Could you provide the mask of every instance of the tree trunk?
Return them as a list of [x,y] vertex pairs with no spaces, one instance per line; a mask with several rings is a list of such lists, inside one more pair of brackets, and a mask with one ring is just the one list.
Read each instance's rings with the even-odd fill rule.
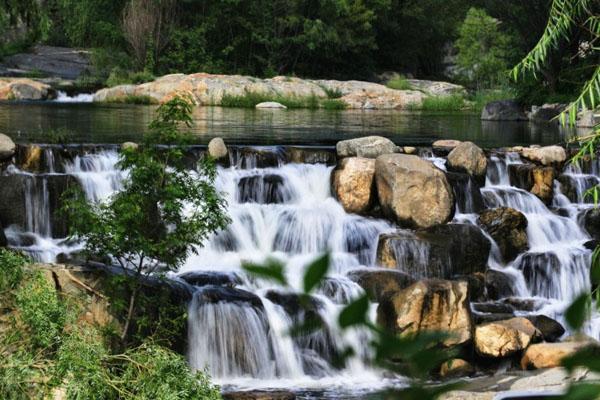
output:
[[123,342],[127,336],[135,308],[135,304],[139,290],[139,286],[135,283],[135,287],[132,292],[129,300],[129,304],[128,311],[124,326],[121,335],[121,341]]

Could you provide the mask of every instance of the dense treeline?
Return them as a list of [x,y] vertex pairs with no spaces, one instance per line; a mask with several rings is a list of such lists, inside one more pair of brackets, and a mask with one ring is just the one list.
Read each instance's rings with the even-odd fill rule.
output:
[[[158,0],[1,0],[0,29],[7,31],[18,22],[30,28],[21,45],[40,41],[53,45],[95,48],[94,59],[98,74],[106,79],[112,73],[111,83],[146,80],[149,76],[175,72],[242,73],[256,76],[293,75],[308,77],[374,79],[382,71],[394,71],[423,78],[452,78],[474,87],[503,85],[499,75],[520,59],[533,47],[543,31],[550,7],[551,0],[508,0],[500,2],[491,0]],[[556,48],[542,74],[544,95],[566,92],[586,74],[586,62],[576,56],[580,42],[585,40],[586,31],[574,32],[572,41]],[[540,87],[539,82],[520,83],[522,88]],[[485,68],[476,57],[468,56],[469,52],[485,59]],[[4,43],[4,54],[14,49]],[[470,14],[471,26],[464,27]],[[463,48],[456,45],[462,38]],[[133,77],[128,71],[139,71]],[[456,63],[457,48],[461,52]]]

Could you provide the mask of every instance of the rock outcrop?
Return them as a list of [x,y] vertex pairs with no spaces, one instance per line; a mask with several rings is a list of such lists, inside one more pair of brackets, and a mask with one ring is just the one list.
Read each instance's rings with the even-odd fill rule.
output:
[[464,172],[471,176],[479,183],[484,185],[487,167],[487,159],[483,150],[471,142],[466,142],[462,142],[458,145],[448,154],[447,161],[447,165],[449,169],[459,172]]
[[395,90],[379,84],[358,81],[308,80],[292,77],[286,77],[280,76],[269,79],[260,79],[246,76],[234,75],[222,75],[202,73],[189,74],[191,75],[177,74],[165,75],[153,81],[137,85],[122,85],[99,90],[94,96],[94,101],[102,102],[119,100],[129,96],[147,96],[160,103],[164,103],[176,95],[189,95],[197,105],[220,105],[224,97],[231,96],[243,96],[249,93],[256,93],[268,97],[272,95],[274,100],[278,97],[309,98],[316,97],[322,99],[328,99],[327,91],[336,91],[342,96],[338,99],[348,108],[361,109],[401,109],[420,104],[426,95],[417,90]]
[[361,157],[349,157],[341,160],[340,164],[333,172],[333,192],[338,200],[341,204],[346,212],[362,214],[368,212],[375,202],[376,197],[375,178],[375,160]]
[[507,207],[500,207],[493,209],[488,209],[483,211],[478,218],[478,222],[483,228],[496,242],[505,261],[510,261],[515,259],[517,255],[528,249],[528,243],[527,228],[528,222],[526,217],[520,212],[514,209]]
[[416,283],[382,300],[378,306],[377,315],[377,320],[379,324],[401,335],[432,331],[448,333],[450,336],[443,341],[444,346],[453,346],[468,343],[472,338],[472,326],[468,295],[468,284],[462,281],[424,280]]
[[15,154],[16,148],[15,144],[9,136],[0,133],[0,161],[8,160]]
[[364,137],[339,141],[336,145],[336,149],[338,157],[358,157],[375,159],[381,155],[395,153],[397,152],[397,146],[389,139],[379,136],[367,136],[369,137]]
[[455,208],[453,191],[443,171],[435,167],[432,162],[424,160],[415,155],[393,154],[380,155],[376,160],[375,172],[378,196],[383,212],[401,225],[413,227],[425,228],[448,222],[453,218]]
[[485,271],[491,246],[490,242],[477,226],[469,224],[447,224],[414,231],[402,231],[380,235],[377,251],[377,263],[382,266],[400,270],[415,278],[438,278],[449,279]]
[[541,334],[530,321],[525,318],[519,317],[506,320],[491,322],[480,325],[475,328],[474,342],[477,353],[483,356],[498,358],[511,356],[527,348],[529,344],[540,338]]
[[45,100],[54,98],[56,96],[56,92],[48,85],[44,83],[27,78],[0,78],[0,100]]
[[513,100],[500,100],[491,102],[485,105],[482,111],[481,120],[494,121],[521,121],[528,120],[521,106]]

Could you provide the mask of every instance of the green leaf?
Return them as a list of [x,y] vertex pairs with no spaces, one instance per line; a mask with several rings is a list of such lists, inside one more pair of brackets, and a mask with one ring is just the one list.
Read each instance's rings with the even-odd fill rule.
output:
[[270,259],[265,262],[265,265],[261,265],[250,263],[244,263],[242,266],[244,270],[251,274],[261,278],[275,281],[284,286],[288,286],[287,280],[284,274],[284,266],[279,262],[275,260]]
[[369,307],[369,302],[368,297],[365,295],[350,303],[350,304],[343,309],[339,316],[339,323],[340,327],[345,328],[355,325],[362,324],[367,321],[367,314]]
[[590,296],[588,293],[584,293],[577,298],[567,309],[565,313],[565,318],[569,326],[575,330],[579,330],[582,326],[587,318],[589,312]]
[[596,247],[593,252],[592,254],[590,271],[590,275],[591,283],[594,284],[600,284],[600,247]]
[[566,393],[558,399],[565,400],[597,400],[600,393],[600,385],[594,384],[589,384],[577,384],[570,386]]
[[326,275],[328,271],[330,262],[330,258],[328,253],[321,256],[309,265],[305,273],[304,278],[304,292],[309,293],[319,284]]
[[592,371],[600,372],[600,348],[592,344],[563,359],[560,364],[570,371],[571,371],[578,367],[584,367]]

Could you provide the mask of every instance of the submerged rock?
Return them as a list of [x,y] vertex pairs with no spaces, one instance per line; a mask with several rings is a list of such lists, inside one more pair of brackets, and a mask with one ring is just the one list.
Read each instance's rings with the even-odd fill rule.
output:
[[333,191],[336,197],[343,207],[346,212],[351,213],[363,214],[369,211],[374,204],[376,196],[375,179],[375,160],[366,158],[356,157],[349,157],[341,160],[340,164],[333,172]]
[[393,154],[381,155],[376,159],[375,172],[378,196],[383,212],[401,225],[420,228],[427,228],[450,221],[453,217],[455,208],[453,191],[443,171],[435,167],[432,162],[424,160],[415,155]]
[[514,209],[507,207],[499,207],[499,208],[484,210],[478,218],[478,223],[487,231],[497,244],[503,257],[506,262],[513,260],[521,253],[528,249],[528,243],[527,228],[528,222],[526,217],[520,212]]
[[377,251],[377,264],[385,267],[398,269],[417,279],[422,277],[451,279],[460,276],[470,275],[477,272],[485,272],[491,244],[478,227],[470,224],[447,224],[419,230],[415,232],[407,231],[380,235]]
[[355,157],[370,158],[374,159],[381,155],[393,153],[397,153],[397,146],[390,140],[384,137],[378,136],[368,136],[359,138],[340,141],[336,144],[336,149],[338,157]]
[[525,318],[519,317],[509,319],[486,323],[476,327],[474,338],[476,351],[483,356],[498,358],[510,356],[523,350],[532,342],[541,338],[541,334],[530,321]]
[[432,280],[422,280],[383,299],[380,303],[377,310],[377,322],[388,329],[401,335],[414,334],[430,331],[445,332],[451,335],[442,342],[446,346],[460,345],[469,342],[472,338],[472,326],[468,295],[468,286],[466,282],[458,281]]
[[15,153],[16,149],[16,145],[9,136],[0,133],[0,161],[6,160],[12,158]]
[[527,120],[527,117],[518,103],[513,100],[501,100],[495,101],[486,104],[483,109],[481,115],[481,120],[496,121],[522,121]]
[[483,150],[470,141],[459,143],[448,155],[447,160],[447,165],[451,171],[452,170],[460,172],[464,172],[473,177],[478,183],[483,184],[485,181],[485,177],[487,169],[487,159]]
[[371,268],[373,269],[361,269],[348,272],[348,277],[362,287],[369,296],[370,300],[376,302],[381,302],[382,299],[409,286],[416,281],[407,274],[400,271],[393,270],[379,269]]

